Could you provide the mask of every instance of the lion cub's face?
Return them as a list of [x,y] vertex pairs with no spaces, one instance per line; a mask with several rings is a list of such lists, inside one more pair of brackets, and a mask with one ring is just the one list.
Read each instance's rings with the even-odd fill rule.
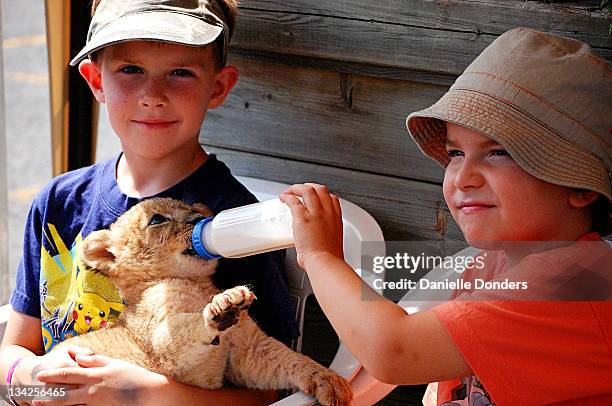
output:
[[95,231],[86,237],[83,243],[82,258],[85,264],[109,277],[119,288],[136,283],[155,280],[166,277],[193,278],[209,277],[214,271],[217,261],[206,260],[198,256],[193,249],[191,242],[192,230],[197,222],[207,216],[212,215],[211,211],[203,205],[198,204],[190,206],[182,202],[166,198],[157,198],[143,201],[129,210],[117,219],[108,230]]

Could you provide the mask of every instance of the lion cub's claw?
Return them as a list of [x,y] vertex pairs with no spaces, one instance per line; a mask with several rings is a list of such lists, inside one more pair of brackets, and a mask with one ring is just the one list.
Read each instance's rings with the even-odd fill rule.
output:
[[309,376],[306,380],[305,385],[302,389],[305,393],[314,396],[322,406],[340,406],[349,405],[352,398],[352,392],[350,386],[346,380],[330,370],[326,370]]
[[207,304],[203,311],[203,315],[206,325],[219,331],[223,331],[236,324],[239,320],[240,311],[248,308],[256,297],[247,287],[240,286],[226,290],[212,297],[211,303]]

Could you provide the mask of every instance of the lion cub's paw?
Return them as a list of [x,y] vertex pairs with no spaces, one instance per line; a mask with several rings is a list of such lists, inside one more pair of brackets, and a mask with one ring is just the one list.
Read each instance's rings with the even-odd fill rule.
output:
[[349,405],[352,397],[352,392],[350,386],[346,380],[330,370],[317,372],[307,377],[304,387],[302,389],[305,393],[315,396],[320,404],[326,406],[334,406]]
[[239,319],[239,315],[241,310],[248,308],[256,297],[247,287],[239,286],[234,288],[226,290],[212,297],[211,303],[207,304],[203,311],[203,316],[207,325],[219,331],[223,331],[237,323]]

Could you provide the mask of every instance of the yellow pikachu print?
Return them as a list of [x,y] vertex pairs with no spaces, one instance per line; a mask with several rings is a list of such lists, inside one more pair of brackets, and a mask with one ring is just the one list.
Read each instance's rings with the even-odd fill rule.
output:
[[75,301],[72,315],[74,322],[74,329],[77,333],[82,334],[94,330],[109,326],[109,317],[111,310],[121,313],[125,307],[123,303],[111,302],[95,293],[85,292],[83,288],[83,278],[86,273],[91,271],[82,270],[78,273],[77,280],[77,285],[78,295]]

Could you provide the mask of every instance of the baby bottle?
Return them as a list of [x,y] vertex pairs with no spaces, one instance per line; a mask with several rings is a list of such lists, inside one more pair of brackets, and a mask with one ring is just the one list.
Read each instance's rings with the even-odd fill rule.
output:
[[265,201],[222,211],[215,216],[207,217],[196,224],[192,236],[192,243],[195,250],[200,256],[209,259],[224,257],[229,258],[238,258],[290,247],[293,246],[292,217],[289,207],[278,199]]

